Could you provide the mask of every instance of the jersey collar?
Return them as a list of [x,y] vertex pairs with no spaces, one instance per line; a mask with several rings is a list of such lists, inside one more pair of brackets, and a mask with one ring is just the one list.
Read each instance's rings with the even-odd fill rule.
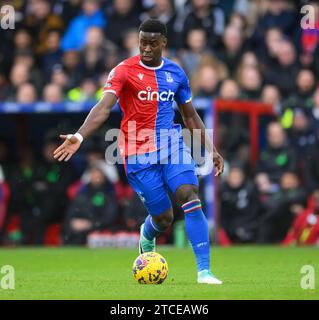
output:
[[162,59],[162,61],[160,65],[156,67],[150,67],[146,65],[140,60],[139,59],[139,64],[143,67],[150,70],[156,70],[162,68],[164,63],[164,59]]

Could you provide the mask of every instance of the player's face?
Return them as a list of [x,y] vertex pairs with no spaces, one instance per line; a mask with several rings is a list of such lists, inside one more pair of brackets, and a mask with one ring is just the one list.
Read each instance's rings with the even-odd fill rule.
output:
[[145,65],[153,67],[157,66],[161,64],[162,52],[163,49],[166,45],[167,41],[165,37],[159,33],[143,32],[142,30],[139,35],[139,46],[140,50],[141,60]]

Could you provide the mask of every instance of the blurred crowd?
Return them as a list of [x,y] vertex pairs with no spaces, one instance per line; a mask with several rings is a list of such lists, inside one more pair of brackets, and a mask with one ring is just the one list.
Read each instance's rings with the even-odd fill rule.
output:
[[[101,90],[110,71],[121,61],[138,53],[138,25],[146,18],[155,17],[166,23],[168,30],[168,45],[163,55],[179,63],[188,74],[194,97],[214,99],[254,101],[274,106],[275,114],[262,125],[264,139],[261,144],[262,149],[255,167],[250,167],[250,141],[247,116],[233,112],[224,113],[219,117],[218,130],[220,151],[226,159],[226,170],[219,189],[219,239],[221,243],[319,243],[319,89],[317,80],[319,76],[319,5],[317,1],[254,0],[69,0],[27,0],[5,1],[16,9],[16,27],[13,31],[0,29],[0,102],[32,103],[38,101],[57,103],[65,101],[95,101],[101,97]],[[10,146],[5,139],[0,140],[0,236],[8,242],[6,234],[8,212],[20,215],[20,235],[15,235],[20,243],[43,243],[48,224],[61,221],[64,243],[84,243],[88,233],[95,230],[123,228],[137,230],[146,213],[125,180],[124,174],[118,167],[105,163],[103,148],[92,144],[86,153],[83,170],[73,170],[72,165],[58,164],[52,158],[52,152],[58,143],[55,136],[49,135],[41,149],[41,159],[35,159],[31,147],[21,148],[14,166],[10,160]],[[315,30],[301,29],[300,7],[309,3],[315,10]]]

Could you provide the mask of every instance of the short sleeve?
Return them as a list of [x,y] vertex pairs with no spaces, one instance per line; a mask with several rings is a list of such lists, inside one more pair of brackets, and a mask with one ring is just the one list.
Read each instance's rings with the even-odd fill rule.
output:
[[109,74],[107,81],[103,88],[103,94],[107,92],[109,92],[113,93],[118,97],[119,97],[126,80],[125,64],[120,64],[119,65],[112,69],[110,73]]
[[192,100],[192,96],[191,89],[189,84],[189,80],[187,76],[183,70],[181,70],[181,81],[179,85],[178,89],[175,96],[175,99],[177,103],[184,104],[189,102]]

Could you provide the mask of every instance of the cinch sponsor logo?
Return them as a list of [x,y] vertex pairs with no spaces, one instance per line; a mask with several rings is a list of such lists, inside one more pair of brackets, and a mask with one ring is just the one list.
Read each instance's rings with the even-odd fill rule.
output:
[[173,101],[174,99],[174,92],[170,90],[167,92],[168,91],[164,91],[160,93],[156,91],[151,91],[151,87],[147,87],[146,90],[143,90],[138,92],[138,96],[139,100],[144,101]]

